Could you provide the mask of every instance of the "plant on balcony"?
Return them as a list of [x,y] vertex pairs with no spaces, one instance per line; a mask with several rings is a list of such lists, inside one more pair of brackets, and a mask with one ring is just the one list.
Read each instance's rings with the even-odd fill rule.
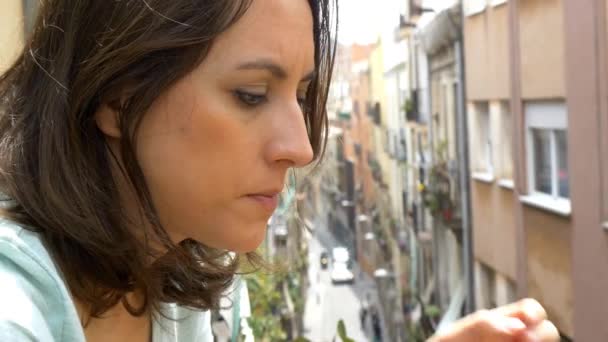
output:
[[429,171],[428,181],[426,185],[420,184],[418,189],[421,193],[424,206],[428,208],[432,216],[441,220],[444,224],[449,225],[453,222],[456,205],[451,196],[451,178],[449,172],[447,159],[444,152],[447,146],[444,142],[438,148],[438,159]]
[[255,337],[264,337],[263,341],[273,342],[286,340],[287,335],[281,323],[277,318],[284,306],[284,301],[279,290],[279,280],[276,274],[261,272],[255,272],[246,277],[251,295],[251,299],[252,317],[248,320]]

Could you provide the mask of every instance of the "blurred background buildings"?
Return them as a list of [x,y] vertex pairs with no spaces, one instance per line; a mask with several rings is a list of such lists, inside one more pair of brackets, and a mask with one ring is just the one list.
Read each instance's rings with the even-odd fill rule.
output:
[[[263,304],[279,316],[286,340],[302,335],[316,336],[316,313],[328,320],[344,318],[323,315],[342,315],[323,307],[361,300],[367,292],[378,307],[385,341],[418,341],[475,309],[490,308],[524,297],[536,297],[545,307],[565,339],[591,342],[608,340],[608,204],[608,7],[605,0],[480,0],[450,1],[392,0],[393,8],[377,40],[369,44],[339,44],[328,109],[330,120],[326,161],[288,189],[281,208],[270,221],[265,252],[296,266],[290,277],[278,279],[270,290],[280,292],[278,303],[254,303],[254,309]],[[7,68],[25,42],[35,16],[37,0],[3,0],[0,4],[0,73]],[[314,298],[332,285],[321,285],[323,277],[317,261],[320,253],[335,246],[348,247],[357,276],[353,298],[336,295]],[[368,325],[346,320],[347,329],[355,326],[364,333]],[[365,28],[367,18],[362,16],[355,21]],[[257,278],[255,286],[258,292],[264,290]],[[256,302],[256,291],[250,291],[251,302]],[[373,340],[373,331],[361,338]],[[365,305],[358,303],[351,308],[362,309]]]

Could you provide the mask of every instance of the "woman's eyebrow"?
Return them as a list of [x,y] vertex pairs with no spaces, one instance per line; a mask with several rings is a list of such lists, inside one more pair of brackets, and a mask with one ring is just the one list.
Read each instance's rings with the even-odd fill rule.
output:
[[[270,72],[272,76],[281,80],[287,78],[287,73],[285,69],[277,63],[270,59],[264,58],[254,60],[245,62],[237,66],[237,70],[262,70]],[[301,82],[309,81],[313,79],[315,75],[315,71],[311,71],[303,78],[302,78]]]

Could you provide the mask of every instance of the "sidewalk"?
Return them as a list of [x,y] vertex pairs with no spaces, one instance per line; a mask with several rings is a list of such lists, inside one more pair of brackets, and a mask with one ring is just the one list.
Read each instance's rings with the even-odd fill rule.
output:
[[[356,262],[352,268],[357,276],[356,287],[359,288],[357,292],[361,294],[360,300],[363,301],[366,295],[370,294],[370,308],[375,306],[379,317],[381,326],[383,341],[389,341],[388,330],[386,324],[386,320],[376,285],[373,279],[359,268],[359,266]],[[373,342],[373,333],[371,321],[371,313],[370,311],[365,322],[366,331]]]

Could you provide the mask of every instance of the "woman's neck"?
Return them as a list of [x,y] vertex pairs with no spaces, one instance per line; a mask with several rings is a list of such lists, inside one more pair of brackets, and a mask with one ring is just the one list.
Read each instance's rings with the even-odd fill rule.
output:
[[[82,323],[87,323],[84,328],[84,332],[87,342],[117,341],[140,342],[147,342],[151,341],[151,314],[147,311],[142,315],[137,317],[130,314],[121,301],[105,313],[99,318],[90,317],[90,312],[88,306],[75,299],[76,308]],[[127,300],[132,306],[137,307],[143,303],[143,299],[133,294],[127,294]]]

